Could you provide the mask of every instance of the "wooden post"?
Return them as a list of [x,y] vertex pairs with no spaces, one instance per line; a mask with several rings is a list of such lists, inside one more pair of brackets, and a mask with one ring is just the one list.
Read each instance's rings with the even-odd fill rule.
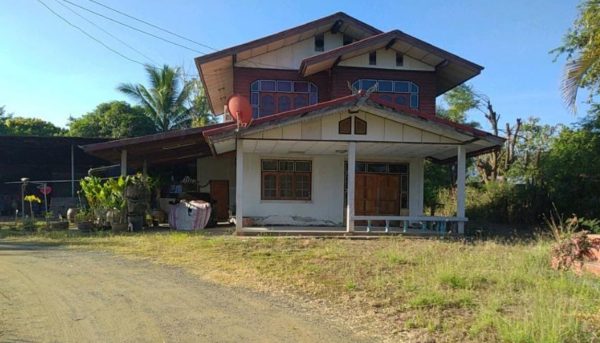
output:
[[121,150],[121,176],[126,176],[127,174],[127,150]]
[[[458,144],[457,157],[457,217],[461,218],[465,218],[465,204],[466,200],[465,193],[466,169],[466,151],[464,146]],[[458,223],[458,234],[464,234],[464,222],[460,221]]]
[[147,174],[147,161],[145,158],[143,161],[142,172],[145,177]]
[[356,151],[356,144],[357,143],[353,142],[348,143],[347,176],[347,211],[346,216],[347,220],[346,227],[347,232],[350,232],[354,230],[354,222],[353,218],[355,214],[355,185]]
[[242,198],[243,192],[243,154],[243,148],[242,143],[244,142],[238,140],[236,144],[236,230],[238,231],[243,228],[243,207],[242,209],[243,202]]

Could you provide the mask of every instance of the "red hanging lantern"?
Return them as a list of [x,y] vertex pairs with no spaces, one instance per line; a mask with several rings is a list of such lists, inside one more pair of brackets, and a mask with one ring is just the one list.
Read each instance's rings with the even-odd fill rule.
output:
[[241,126],[245,127],[249,125],[252,120],[252,107],[248,99],[238,94],[233,94],[235,95],[230,96],[227,102],[228,109],[231,115]]

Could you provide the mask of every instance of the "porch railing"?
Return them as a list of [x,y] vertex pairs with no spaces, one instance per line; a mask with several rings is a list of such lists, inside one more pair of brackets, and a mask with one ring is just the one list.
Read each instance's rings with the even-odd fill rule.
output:
[[387,233],[391,232],[390,222],[401,222],[402,233],[407,233],[409,228],[415,225],[420,226],[416,229],[424,233],[433,231],[442,234],[446,234],[449,230],[449,226],[462,222],[465,223],[469,220],[465,217],[453,217],[431,216],[353,216],[352,219],[356,224],[356,221],[367,221],[366,232],[371,232],[373,222],[385,222],[385,232]]

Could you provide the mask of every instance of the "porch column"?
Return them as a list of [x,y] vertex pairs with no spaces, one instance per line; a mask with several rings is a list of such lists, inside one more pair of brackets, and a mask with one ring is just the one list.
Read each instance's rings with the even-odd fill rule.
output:
[[127,174],[127,150],[121,150],[121,166],[120,164],[121,170],[121,176],[126,176]]
[[241,230],[243,227],[243,211],[242,206],[243,202],[242,198],[243,192],[243,149],[242,144],[243,142],[238,140],[236,143],[236,230]]
[[[458,145],[457,156],[457,217],[461,218],[465,218],[465,191],[466,169],[466,151],[464,145]],[[464,222],[458,222],[458,234],[464,234]]]
[[355,176],[356,154],[356,144],[357,143],[353,142],[348,143],[347,176],[347,211],[346,216],[347,220],[346,227],[347,232],[350,232],[354,230],[354,222],[353,218],[355,214]]

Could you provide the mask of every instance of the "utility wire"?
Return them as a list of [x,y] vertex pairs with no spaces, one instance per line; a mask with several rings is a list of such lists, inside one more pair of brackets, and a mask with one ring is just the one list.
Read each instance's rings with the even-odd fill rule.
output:
[[95,41],[103,46],[107,49],[125,59],[131,62],[139,64],[143,66],[148,65],[144,63],[131,58],[125,55],[117,50],[112,48],[97,38],[88,33],[80,27],[74,24],[48,6],[48,5],[41,0],[36,0],[43,6],[56,16],[58,17],[72,27],[79,31],[85,35],[89,38]]
[[[86,36],[101,45],[105,48],[128,61],[138,64],[145,67],[149,67],[157,70],[161,69],[150,64],[144,63],[129,57],[117,50],[111,47],[99,39],[90,34],[80,27],[74,24],[64,17],[55,11],[44,2],[41,0],[36,0],[53,14],[72,27],[79,31]],[[199,77],[196,75],[181,73],[181,75],[196,79]]]
[[167,39],[154,34],[135,27],[112,18],[80,5],[68,0],[61,0],[64,2],[68,3],[73,6],[77,7],[93,14],[101,17],[105,19],[139,32],[153,37],[155,38],[191,51],[202,54],[206,54],[204,52],[194,49]]
[[103,7],[112,11],[120,14],[129,18],[145,24],[149,26],[162,31],[170,34],[179,38],[198,45],[215,51],[219,50],[215,48],[194,40],[188,38],[171,31],[163,28],[144,20],[137,18],[126,13],[111,7],[100,2],[95,0],[87,0],[89,1]]
[[66,5],[58,0],[55,0],[56,4],[57,3],[71,12],[84,20],[97,28],[103,32],[121,43],[132,50],[136,52],[143,57],[148,60],[153,62],[155,65],[156,63],[157,62],[140,51],[119,38],[108,31],[104,29],[91,20],[83,16],[70,7]]

